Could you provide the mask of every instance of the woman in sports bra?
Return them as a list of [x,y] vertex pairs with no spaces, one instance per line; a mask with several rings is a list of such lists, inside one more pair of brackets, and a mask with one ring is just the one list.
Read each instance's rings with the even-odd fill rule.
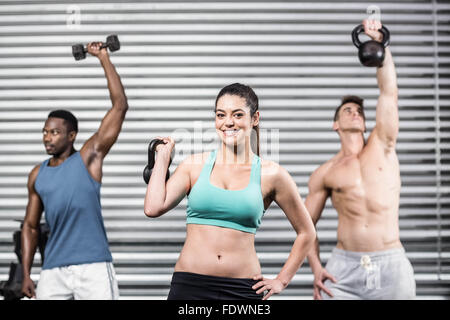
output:
[[[145,197],[144,212],[149,217],[158,217],[175,207],[186,195],[188,196],[187,215],[186,240],[175,267],[168,299],[181,300],[205,300],[268,299],[271,295],[281,292],[289,283],[303,262],[315,239],[315,228],[300,196],[295,182],[286,170],[272,161],[262,160],[259,156],[259,122],[258,99],[251,87],[236,83],[223,88],[217,96],[215,110],[215,127],[221,142],[217,150],[189,156],[181,162],[169,180],[165,183],[166,173],[174,143],[171,137],[161,138],[165,143],[157,146],[157,156]],[[260,224],[264,213],[273,200],[284,212],[297,233],[297,237],[286,262],[275,279],[269,279],[262,276],[260,264],[254,247],[255,233]],[[257,154],[253,153],[250,143],[251,130],[257,130]]]

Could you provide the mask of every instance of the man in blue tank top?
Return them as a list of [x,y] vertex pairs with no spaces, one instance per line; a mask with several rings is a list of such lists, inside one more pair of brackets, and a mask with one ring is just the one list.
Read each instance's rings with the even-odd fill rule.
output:
[[[111,62],[106,48],[100,49],[101,42],[88,43],[88,52],[99,59],[104,70],[108,85],[112,106],[103,119],[97,132],[85,142],[79,152],[74,149],[74,143],[78,130],[77,120],[69,111],[57,110],[50,112],[43,128],[43,141],[47,154],[53,156],[32,169],[28,179],[28,201],[22,234],[23,276],[22,292],[28,297],[35,297],[39,299],[118,299],[118,287],[101,212],[100,193],[103,160],[117,139],[128,108],[127,99],[120,78]],[[45,257],[36,290],[30,274],[38,239],[39,223],[44,210],[46,221],[51,229],[45,251]]]

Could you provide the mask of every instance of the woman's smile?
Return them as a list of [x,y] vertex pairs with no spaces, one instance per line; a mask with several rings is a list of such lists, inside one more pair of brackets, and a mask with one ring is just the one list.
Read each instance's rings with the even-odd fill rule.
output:
[[236,137],[238,133],[241,130],[239,129],[225,129],[227,130],[222,130],[226,138],[227,137]]

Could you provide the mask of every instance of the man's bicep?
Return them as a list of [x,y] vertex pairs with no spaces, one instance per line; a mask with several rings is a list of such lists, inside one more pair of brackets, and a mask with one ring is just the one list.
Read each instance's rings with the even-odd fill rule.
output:
[[107,113],[103,119],[97,132],[94,136],[94,146],[97,152],[106,155],[110,149],[116,141],[120,133],[125,116],[126,109],[116,108],[112,107]]
[[316,172],[311,175],[308,185],[309,191],[305,201],[305,205],[309,212],[315,225],[319,219],[321,215],[327,199],[329,195],[329,191],[324,185],[322,176]]
[[[116,141],[121,130],[125,114],[117,110],[110,109],[102,120],[99,129],[85,142],[80,150],[80,153],[88,169],[96,160],[101,162],[103,158],[107,155],[109,151]],[[99,168],[100,170],[101,164]]]
[[396,95],[382,94],[379,98],[377,103],[376,110],[376,123],[374,131],[383,143],[384,142],[388,146],[394,146],[396,142],[398,134],[399,126],[398,101]]
[[43,206],[41,200],[38,196],[32,195],[34,196],[30,196],[28,201],[25,218],[24,223],[28,226],[33,228],[34,229],[38,228],[41,218],[43,211]]
[[27,186],[28,192],[28,200],[24,222],[24,223],[33,228],[37,228],[39,225],[43,210],[44,209],[42,201],[39,195],[36,191],[34,187],[38,172],[40,167],[36,167],[30,174],[28,180]]

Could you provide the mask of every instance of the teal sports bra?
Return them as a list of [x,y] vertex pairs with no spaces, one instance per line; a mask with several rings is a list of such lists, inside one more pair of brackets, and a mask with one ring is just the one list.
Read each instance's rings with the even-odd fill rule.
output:
[[260,225],[262,217],[265,211],[261,188],[261,159],[256,155],[253,157],[249,184],[243,190],[229,190],[220,188],[215,186],[210,183],[210,177],[216,158],[217,150],[211,152],[203,167],[199,177],[192,189],[188,197],[187,212],[187,224],[196,224],[217,226],[221,227],[234,229],[254,234]]

